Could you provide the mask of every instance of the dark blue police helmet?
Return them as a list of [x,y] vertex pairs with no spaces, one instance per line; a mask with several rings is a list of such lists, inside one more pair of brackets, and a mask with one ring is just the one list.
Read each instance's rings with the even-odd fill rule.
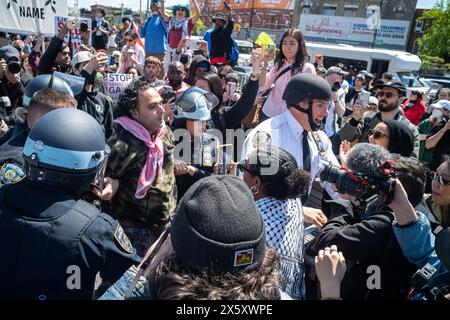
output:
[[62,108],[51,111],[40,118],[30,131],[23,150],[23,155],[25,162],[25,172],[30,180],[65,185],[78,192],[88,191],[92,183],[99,179],[102,185],[108,155],[110,150],[105,141],[104,133],[97,121],[86,112],[75,109]]

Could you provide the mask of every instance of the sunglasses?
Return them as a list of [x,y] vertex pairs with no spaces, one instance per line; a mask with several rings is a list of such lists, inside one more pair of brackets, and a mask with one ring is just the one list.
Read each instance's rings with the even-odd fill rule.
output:
[[176,10],[178,11],[186,11],[185,8],[181,8],[181,7]]
[[381,97],[386,96],[387,99],[388,97],[388,99],[394,96],[395,95],[391,92],[389,92],[379,91],[376,95],[381,98]]
[[131,42],[135,40],[136,39],[126,39],[127,42]]
[[449,181],[442,176],[443,175],[439,175],[435,172],[432,172],[432,176],[431,174],[432,179],[437,181],[440,185],[440,186],[444,187],[445,186],[450,185],[450,181]]
[[388,138],[388,137],[389,136],[384,133],[378,130],[376,130],[370,129],[368,132],[368,136],[373,136],[374,139],[378,139],[384,136]]
[[240,161],[237,165],[238,170],[239,170],[243,173],[245,171],[247,171],[250,175],[255,176],[256,174],[246,166],[248,166],[248,160],[242,160],[244,161]]

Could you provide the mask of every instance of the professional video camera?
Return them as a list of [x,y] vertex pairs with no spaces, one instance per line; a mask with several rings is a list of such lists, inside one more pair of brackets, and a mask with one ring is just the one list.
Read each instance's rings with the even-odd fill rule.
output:
[[321,181],[326,181],[335,184],[338,192],[343,194],[347,194],[356,197],[357,200],[366,200],[374,195],[381,194],[383,195],[383,203],[388,204],[392,201],[396,184],[394,168],[395,168],[395,162],[391,161],[387,161],[381,166],[380,171],[383,177],[372,177],[365,174],[351,171],[347,169],[341,168],[331,165],[326,165],[322,172],[320,174]]

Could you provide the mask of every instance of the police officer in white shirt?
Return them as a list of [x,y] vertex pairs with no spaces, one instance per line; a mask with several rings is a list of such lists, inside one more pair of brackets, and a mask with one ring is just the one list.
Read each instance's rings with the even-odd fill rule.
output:
[[[277,145],[292,154],[296,160],[299,167],[309,172],[312,180],[319,177],[319,173],[325,164],[330,163],[339,167],[338,161],[332,151],[331,143],[325,132],[319,130],[322,121],[328,114],[328,106],[332,95],[330,86],[324,79],[312,74],[300,74],[293,77],[288,83],[282,97],[287,102],[288,110],[281,114],[263,122],[250,132],[244,142],[242,154],[242,160],[247,159],[249,154],[256,148],[269,144]],[[304,207],[305,222],[315,224],[320,227],[326,222],[326,217],[321,210],[312,208]],[[333,199],[340,198],[328,183],[321,184]]]

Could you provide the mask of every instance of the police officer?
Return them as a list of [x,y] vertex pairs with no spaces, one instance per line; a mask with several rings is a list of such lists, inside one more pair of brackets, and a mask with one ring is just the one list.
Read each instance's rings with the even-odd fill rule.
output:
[[[23,112],[25,116],[24,122],[16,124],[11,131],[10,137],[5,143],[0,146],[0,186],[4,184],[16,181],[24,176],[22,169],[21,169],[24,162],[22,156],[22,150],[29,133],[29,126],[36,121],[44,114],[52,109],[66,107],[76,107],[76,101],[74,100],[72,91],[66,82],[52,75],[39,75],[31,80],[27,86],[22,99],[22,104],[25,108]],[[33,95],[39,91],[39,94]],[[29,122],[27,118],[31,118]]]
[[[307,74],[300,74],[293,77],[288,83],[282,97],[287,102],[288,110],[277,116],[264,121],[253,130],[244,141],[242,160],[247,159],[249,154],[256,148],[269,144],[277,145],[292,154],[301,168],[309,172],[312,180],[319,177],[319,173],[323,166],[323,162],[340,166],[332,150],[331,142],[325,133],[319,129],[322,121],[328,114],[328,107],[331,96],[331,89],[326,80],[315,75]],[[319,210],[304,206],[305,222],[315,224],[319,226],[326,222],[326,216]],[[323,184],[329,195],[333,198],[338,197],[329,184]],[[307,197],[302,197],[302,204],[306,203]],[[311,194],[312,186],[309,187],[309,194]]]
[[113,283],[133,264],[138,262],[135,252],[119,223],[82,199],[84,193],[89,192],[93,183],[100,189],[109,150],[100,125],[87,113],[74,109],[57,109],[46,114],[32,127],[23,150],[25,178],[17,182],[0,187],[0,249],[2,253],[2,261],[0,265],[0,299],[92,299],[96,275],[99,271],[104,283]]
[[[211,110],[218,105],[219,101],[215,95],[197,87],[192,87],[186,91],[176,100],[174,108],[174,121],[172,125],[175,137],[183,136],[182,141],[177,144],[177,150],[181,150],[179,154],[175,154],[176,158],[174,168],[178,191],[178,199],[181,199],[184,194],[191,185],[201,178],[211,175],[214,171],[214,166],[219,160],[223,166],[222,171],[228,171],[226,163],[230,164],[230,159],[226,154],[225,149],[219,148],[220,143],[217,137],[209,133],[205,132],[206,124],[211,118]],[[216,152],[220,152],[220,156],[216,160]]]

